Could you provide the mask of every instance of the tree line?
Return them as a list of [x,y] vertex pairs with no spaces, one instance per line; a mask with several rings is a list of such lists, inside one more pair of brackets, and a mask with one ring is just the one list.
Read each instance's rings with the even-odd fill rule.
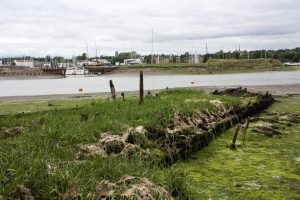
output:
[[[210,59],[265,59],[277,59],[284,63],[285,62],[300,62],[300,47],[292,49],[266,50],[255,50],[249,51],[243,50],[225,51],[221,50],[214,53],[209,53],[202,55],[197,55],[187,52],[183,54],[166,54],[142,55],[136,52],[121,52],[116,55],[112,56],[107,56],[103,55],[98,57],[98,59],[106,59],[112,63],[122,63],[126,59],[141,59],[143,63],[147,64],[151,64],[152,60],[152,55],[154,63],[188,63],[197,58],[199,62],[206,62]],[[7,64],[11,62],[16,59],[32,59],[36,61],[44,63],[47,62],[51,63],[70,62],[72,61],[72,59],[68,59],[60,56],[52,57],[48,55],[46,57],[34,58],[29,56],[23,57],[17,57],[1,58],[2,64]],[[76,56],[76,60],[87,60],[87,54],[83,52],[83,54]]]

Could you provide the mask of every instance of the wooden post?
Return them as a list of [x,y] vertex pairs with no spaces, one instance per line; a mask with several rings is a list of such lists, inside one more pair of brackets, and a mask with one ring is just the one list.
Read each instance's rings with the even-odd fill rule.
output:
[[244,123],[243,132],[243,146],[245,144],[246,134],[247,130],[249,126],[249,119],[250,121],[249,117],[246,121],[245,125]]
[[238,125],[236,128],[232,142],[230,146],[229,147],[231,150],[236,149],[236,145],[235,145],[239,131],[241,127],[241,125]]
[[114,85],[112,80],[109,81],[111,92],[111,98],[114,100],[116,100],[116,94]]
[[231,150],[236,149],[236,142],[239,131],[242,130],[243,132],[242,131],[243,136],[242,134],[243,145],[245,144],[246,134],[247,130],[249,126],[249,118],[248,118],[245,123],[246,124],[241,125],[243,124],[239,124],[236,128],[232,142],[230,146],[229,146]]
[[139,97],[140,95],[139,102],[140,105],[144,103],[144,88],[143,75],[143,71],[140,71],[140,88],[139,95],[140,93]]

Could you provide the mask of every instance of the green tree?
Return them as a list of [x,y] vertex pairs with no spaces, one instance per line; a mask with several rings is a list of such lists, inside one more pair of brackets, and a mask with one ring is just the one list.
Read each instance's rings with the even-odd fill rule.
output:
[[209,58],[209,54],[205,54],[203,58],[203,63],[207,63]]
[[82,53],[82,55],[78,56],[76,56],[76,59],[79,60],[86,60],[87,58],[87,54],[86,53]]
[[240,59],[240,52],[238,51],[234,51],[233,54],[235,59],[238,59],[236,60]]
[[50,62],[51,60],[51,56],[49,55],[48,54],[45,58],[46,63],[47,62]]
[[180,56],[180,59],[182,63],[187,63],[189,60],[190,55],[187,51],[186,53]]

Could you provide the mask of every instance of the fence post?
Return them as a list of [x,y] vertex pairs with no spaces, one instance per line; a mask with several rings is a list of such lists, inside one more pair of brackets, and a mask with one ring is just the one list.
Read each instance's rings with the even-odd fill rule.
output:
[[114,85],[112,80],[109,81],[111,93],[111,98],[114,100],[116,100],[116,94]]
[[139,84],[140,88],[139,95],[140,93],[139,97],[140,95],[139,102],[140,105],[144,103],[144,86],[143,75],[143,71],[140,71],[140,86]]

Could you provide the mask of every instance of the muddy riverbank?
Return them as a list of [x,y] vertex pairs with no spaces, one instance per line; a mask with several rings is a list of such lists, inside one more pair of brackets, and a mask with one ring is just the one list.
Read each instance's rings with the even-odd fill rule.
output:
[[[102,92],[102,93],[70,94],[45,95],[31,96],[20,96],[4,97],[0,97],[0,103],[11,103],[32,102],[42,101],[59,100],[83,99],[106,98],[110,96],[110,93],[106,92]],[[274,95],[287,95],[300,94],[300,84],[288,84],[286,85],[269,85],[247,86],[242,86],[253,92],[264,93],[267,91]],[[203,90],[207,92],[211,92],[217,89],[219,90],[231,88],[239,86],[204,86],[202,87],[192,87],[192,89],[199,90]],[[139,91],[129,91],[124,93],[127,96],[137,96]],[[152,93],[156,93],[162,90],[151,90]],[[117,91],[120,98],[121,91]]]

